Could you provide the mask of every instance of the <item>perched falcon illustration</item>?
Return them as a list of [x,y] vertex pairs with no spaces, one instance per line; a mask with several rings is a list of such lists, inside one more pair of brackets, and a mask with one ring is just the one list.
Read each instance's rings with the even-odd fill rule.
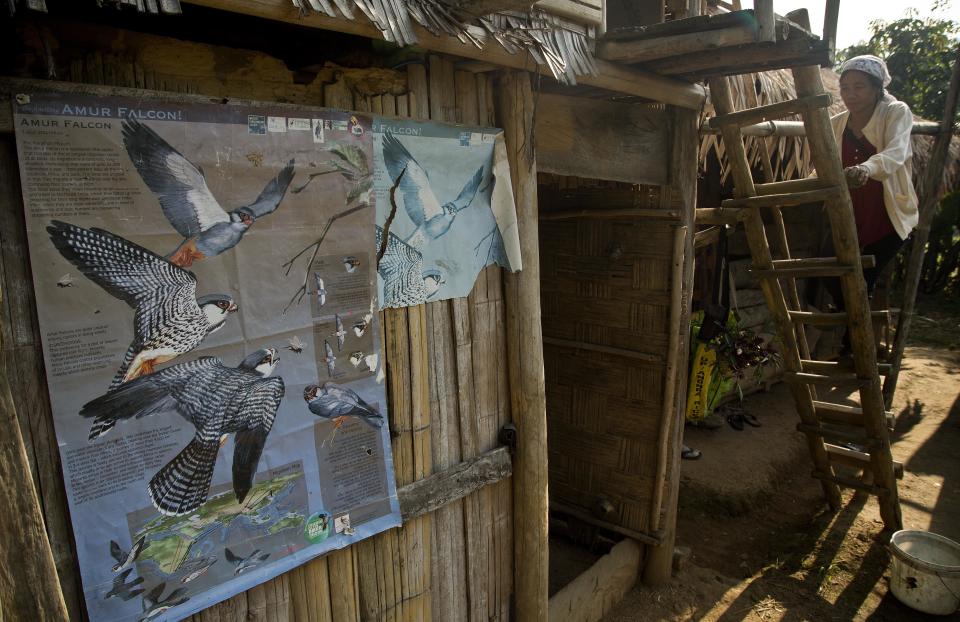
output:
[[431,186],[429,175],[398,139],[389,132],[383,135],[383,153],[384,161],[391,179],[395,181],[403,174],[399,182],[399,190],[406,213],[417,229],[405,241],[415,247],[422,249],[424,242],[439,238],[449,230],[459,212],[468,207],[475,198],[483,178],[484,167],[481,166],[465,184],[456,198],[441,205]]
[[118,421],[164,413],[176,412],[196,427],[194,439],[172,460],[153,476],[148,487],[152,502],[162,514],[172,516],[184,515],[196,510],[206,501],[222,436],[233,433],[235,445],[232,470],[234,491],[238,502],[243,502],[250,489],[265,442],[271,429],[284,392],[284,383],[281,377],[270,378],[279,360],[276,349],[268,348],[249,354],[236,368],[226,366],[219,358],[207,357],[169,367],[127,383],[83,406],[79,415],[94,419],[94,428],[113,425]]
[[229,548],[225,548],[225,556],[228,561],[235,565],[235,575],[239,575],[257,566],[270,557],[270,553],[264,553],[259,549],[255,549],[248,557],[241,557],[233,553]]
[[321,387],[317,385],[308,385],[304,391],[304,399],[307,403],[310,412],[319,417],[334,421],[336,428],[340,426],[345,418],[352,417],[358,418],[371,427],[377,429],[381,428],[384,423],[384,416],[367,403],[354,391],[346,387],[328,382]]
[[145,541],[145,536],[141,536],[133,545],[129,551],[122,550],[117,542],[112,539],[110,543],[110,550],[111,556],[118,562],[111,568],[114,573],[128,567],[138,558],[144,547]]
[[[197,280],[193,273],[176,266],[166,259],[130,241],[100,229],[87,229],[55,220],[47,227],[51,240],[61,254],[88,278],[114,297],[124,301],[134,309],[134,338],[109,388],[114,389],[121,384],[152,372],[155,366],[168,361],[197,347],[207,335],[222,328],[229,314],[239,308],[228,294],[196,295]],[[108,428],[91,430],[91,440],[107,432]]]
[[124,601],[128,601],[143,593],[145,589],[138,587],[145,580],[140,576],[130,582],[126,581],[133,569],[134,568],[128,568],[113,578],[111,590],[104,595],[104,600],[115,597],[117,597]]
[[123,141],[129,156],[147,187],[158,197],[162,210],[171,224],[185,240],[170,254],[169,259],[176,265],[188,267],[195,261],[215,256],[234,247],[255,221],[275,211],[283,198],[294,176],[294,160],[290,160],[253,202],[226,212],[209,190],[202,169],[195,165],[170,145],[151,128],[134,119],[127,119],[122,122]]
[[368,313],[354,323],[352,327],[354,333],[358,338],[363,336],[371,323],[372,319],[372,314]]
[[320,360],[325,363],[327,367],[328,375],[331,379],[334,377],[336,365],[336,357],[331,346],[327,340],[324,340],[324,357]]
[[[412,306],[423,303],[428,297],[436,293],[444,280],[439,270],[431,269],[424,272],[422,254],[415,247],[402,240],[390,231],[387,243],[377,268],[383,284],[382,305],[395,307]],[[381,248],[383,232],[381,226],[376,226],[376,248]]]
[[143,596],[142,603],[143,614],[140,619],[142,621],[151,620],[170,609],[185,603],[190,599],[184,595],[188,592],[187,588],[182,587],[175,590],[165,597],[161,598],[166,588],[166,582],[161,582],[153,588],[150,592]]
[[347,273],[354,273],[360,265],[360,261],[357,257],[353,256],[343,256],[342,261],[344,268]]

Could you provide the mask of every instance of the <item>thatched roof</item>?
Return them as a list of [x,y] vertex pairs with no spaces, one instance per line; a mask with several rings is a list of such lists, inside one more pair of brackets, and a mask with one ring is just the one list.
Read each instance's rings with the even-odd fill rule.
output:
[[[804,139],[799,137],[747,137],[746,142],[747,154],[752,164],[759,164],[761,156],[761,141],[765,141],[772,156],[774,175],[777,180],[789,179],[808,176],[812,171],[808,148]],[[740,109],[792,99],[796,97],[792,75],[789,70],[778,70],[761,73],[730,77],[735,107]],[[932,136],[913,135],[914,165],[914,182],[918,183],[930,157],[934,140]],[[944,188],[956,189],[960,180],[960,137],[955,136],[952,141],[947,165],[944,169]],[[715,151],[721,163],[722,179],[726,179],[728,169],[722,142],[718,135],[703,135],[701,143],[700,155],[702,166],[711,151]],[[821,72],[825,90],[835,98],[829,112],[834,113],[844,110],[839,94],[839,75],[831,69],[823,68]],[[706,117],[715,115],[712,105],[709,101],[703,111]],[[915,115],[916,120],[922,119]]]

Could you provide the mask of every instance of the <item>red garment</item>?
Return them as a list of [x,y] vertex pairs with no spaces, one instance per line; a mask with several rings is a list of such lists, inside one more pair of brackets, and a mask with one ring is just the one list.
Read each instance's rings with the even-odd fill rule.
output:
[[[862,248],[896,232],[884,207],[883,187],[880,181],[869,179],[863,187],[849,190],[852,201],[860,248]],[[845,168],[863,163],[878,151],[865,137],[857,138],[850,128],[846,128],[842,137],[842,163]]]

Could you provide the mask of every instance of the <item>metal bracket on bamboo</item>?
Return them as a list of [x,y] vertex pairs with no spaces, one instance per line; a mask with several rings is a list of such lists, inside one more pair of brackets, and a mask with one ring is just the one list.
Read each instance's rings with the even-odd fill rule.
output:
[[544,221],[583,218],[651,218],[656,219],[679,220],[681,216],[677,210],[630,208],[622,208],[620,209],[587,209],[552,211],[540,212],[538,218]]
[[565,514],[582,521],[612,532],[618,533],[634,539],[640,542],[654,546],[660,546],[663,542],[663,531],[661,530],[651,533],[644,532],[632,529],[597,518],[585,510],[564,504],[555,500],[551,500],[549,504],[550,510],[560,513]]
[[499,447],[440,472],[402,487],[397,492],[403,521],[405,522],[438,509],[449,503],[467,496],[485,486],[502,480],[512,475],[512,460],[507,447]]

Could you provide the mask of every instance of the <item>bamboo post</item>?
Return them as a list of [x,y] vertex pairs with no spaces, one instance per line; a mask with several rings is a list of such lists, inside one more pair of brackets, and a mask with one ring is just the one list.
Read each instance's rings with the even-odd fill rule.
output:
[[[698,115],[691,111],[675,109],[671,158],[671,180],[670,193],[679,199],[681,223],[675,238],[674,271],[674,282],[671,300],[671,318],[680,320],[672,327],[677,337],[671,336],[668,353],[668,367],[665,373],[665,382],[675,386],[665,390],[663,416],[669,421],[670,433],[665,453],[658,458],[667,465],[665,477],[656,484],[664,488],[656,495],[662,498],[651,518],[652,524],[663,531],[662,545],[650,549],[643,572],[644,584],[655,586],[667,584],[671,578],[676,530],[677,508],[679,493],[680,468],[688,370],[687,359],[690,319],[690,305],[694,272],[693,229],[696,203],[697,147],[699,143],[697,131]],[[678,260],[683,270],[678,272]],[[670,371],[670,359],[675,361]]]
[[883,391],[885,406],[889,409],[892,405],[901,366],[902,358],[914,311],[925,251],[931,225],[940,196],[939,192],[942,182],[942,173],[952,136],[953,121],[960,94],[960,46],[958,46],[943,116],[941,122],[941,131],[937,136],[925,173],[920,193],[921,201],[918,224],[913,234],[912,248],[905,279],[903,299],[891,359],[891,369],[884,382]]
[[[16,414],[16,410],[5,369],[0,369],[0,495],[5,500],[0,506],[0,599],[0,617],[12,620],[66,620],[68,616],[41,510]],[[4,330],[0,330],[0,350],[2,350]]]
[[514,522],[516,619],[525,621],[546,621],[548,610],[548,486],[545,384],[541,322],[536,172],[533,130],[534,99],[529,76],[526,72],[504,71],[500,76],[498,103],[499,122],[504,131],[516,204],[520,244],[524,267],[520,273],[506,275],[505,282],[509,382],[514,423],[517,429],[517,446],[514,458]]

